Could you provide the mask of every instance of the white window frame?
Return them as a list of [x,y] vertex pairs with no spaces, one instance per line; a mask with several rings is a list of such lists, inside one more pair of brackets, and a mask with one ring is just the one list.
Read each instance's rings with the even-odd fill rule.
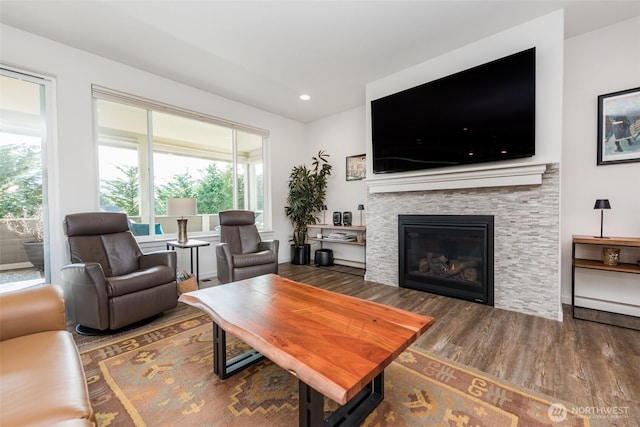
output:
[[[234,188],[234,194],[233,199],[234,209],[245,209],[245,206],[238,206],[237,167],[237,131],[242,131],[262,137],[263,189],[263,228],[261,232],[270,231],[272,227],[271,196],[270,185],[270,158],[269,131],[267,130],[178,107],[168,104],[129,94],[97,85],[92,85],[94,128],[94,141],[98,152],[99,143],[97,100],[104,100],[136,107],[147,109],[147,147],[152,146],[153,132],[153,111],[176,115],[209,123],[232,129],[232,157]],[[154,181],[148,180],[149,199],[147,203],[152,207],[154,203]],[[160,235],[155,235],[155,231],[150,226],[150,236],[135,236],[139,240],[155,240]],[[149,176],[154,176],[153,169],[153,151],[148,149]],[[155,213],[152,208],[150,218],[151,225],[155,222]],[[217,235],[217,232],[202,232],[198,235]],[[99,170],[99,158],[97,158],[97,170]],[[96,193],[100,198],[100,187]]]

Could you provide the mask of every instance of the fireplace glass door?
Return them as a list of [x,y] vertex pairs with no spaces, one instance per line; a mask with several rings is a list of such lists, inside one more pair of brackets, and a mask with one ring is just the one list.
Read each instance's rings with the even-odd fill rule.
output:
[[469,300],[493,306],[493,217],[481,216],[463,216],[401,215],[399,223],[400,257],[400,286]]

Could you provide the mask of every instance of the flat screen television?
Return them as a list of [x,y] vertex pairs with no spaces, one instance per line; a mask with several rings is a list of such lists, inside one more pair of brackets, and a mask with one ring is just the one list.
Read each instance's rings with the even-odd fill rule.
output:
[[371,101],[373,173],[384,173],[435,168],[528,157],[535,155],[535,47],[382,98]]

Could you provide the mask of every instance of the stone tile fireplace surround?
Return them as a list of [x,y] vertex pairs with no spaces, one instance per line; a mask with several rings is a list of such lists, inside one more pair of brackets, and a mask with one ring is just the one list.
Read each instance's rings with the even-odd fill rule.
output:
[[494,261],[494,287],[495,307],[561,321],[560,284],[560,177],[558,164],[549,164],[543,175],[541,185],[523,185],[499,187],[379,193],[367,193],[367,228],[366,279],[389,285],[398,286],[398,214],[443,215],[493,215],[495,220]]

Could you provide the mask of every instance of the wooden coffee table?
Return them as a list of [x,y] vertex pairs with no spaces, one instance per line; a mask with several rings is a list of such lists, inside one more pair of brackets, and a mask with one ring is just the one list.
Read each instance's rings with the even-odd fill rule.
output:
[[[359,425],[384,397],[384,369],[403,351],[433,324],[433,318],[384,305],[336,293],[293,281],[273,274],[258,277],[182,294],[178,300],[200,309],[208,314],[214,322],[214,372],[223,379],[265,357],[297,377],[299,381],[299,426]],[[253,350],[226,361],[226,331],[247,343]],[[342,406],[325,420],[324,415],[324,395]]]

